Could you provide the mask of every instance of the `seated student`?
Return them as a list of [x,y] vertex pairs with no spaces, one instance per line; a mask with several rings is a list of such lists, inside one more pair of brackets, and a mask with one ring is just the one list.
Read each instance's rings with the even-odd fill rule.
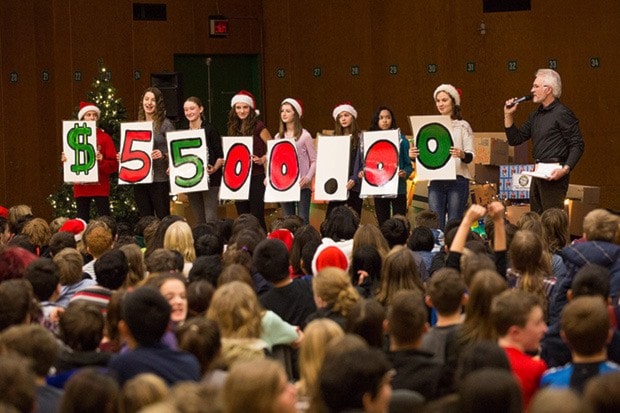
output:
[[36,390],[36,408],[31,412],[36,413],[57,412],[62,395],[62,391],[46,384],[45,378],[49,370],[54,363],[58,355],[58,344],[53,334],[49,331],[38,325],[21,325],[12,327],[0,333],[0,347],[14,352],[28,358],[31,362],[35,374]]
[[[430,280],[427,288],[426,305],[435,309],[437,314],[437,323],[422,338],[422,349],[434,354],[434,359],[444,364],[449,364],[454,370],[457,361],[456,348],[457,331],[463,320],[462,309],[467,301],[466,287],[458,272],[453,269],[444,268],[437,271]],[[451,348],[452,354],[447,351]]]
[[32,412],[35,406],[36,389],[35,376],[26,358],[15,354],[6,354],[0,353],[0,407],[4,408],[4,412],[10,413],[19,412],[23,412],[27,413]]
[[406,389],[418,392],[428,400],[438,397],[441,393],[441,383],[443,375],[443,364],[433,359],[433,354],[421,349],[422,337],[428,329],[428,317],[421,293],[413,290],[401,290],[395,294],[388,309],[386,327],[390,340],[390,349],[388,357],[396,372],[392,382],[394,389]]
[[55,302],[59,296],[61,287],[60,284],[59,269],[50,258],[39,258],[26,268],[26,279],[31,283],[35,296],[39,301],[42,312],[42,317],[39,321],[39,323],[57,335],[58,329],[57,321],[54,320],[54,315],[59,308]]
[[59,322],[61,340],[65,344],[61,347],[58,359],[55,363],[56,374],[48,378],[48,383],[56,387],[63,388],[65,383],[78,369],[91,366],[96,367],[106,367],[111,355],[107,352],[101,352],[97,350],[100,343],[103,338],[104,328],[104,317],[97,306],[86,301],[73,301],[61,315]]
[[424,263],[428,270],[431,266],[434,254],[433,249],[434,249],[435,241],[432,229],[422,226],[413,229],[410,236],[407,241],[407,247],[421,256]]
[[444,245],[444,234],[439,228],[439,218],[437,213],[428,209],[418,212],[415,216],[415,228],[421,227],[425,227],[431,229],[434,239],[434,246],[432,252],[434,253],[438,252],[442,249]]
[[93,256],[93,260],[87,263],[83,267],[83,272],[89,275],[92,279],[96,280],[96,276],[94,266],[98,258],[102,256],[107,251],[111,249],[113,245],[113,237],[112,233],[105,224],[101,223],[100,226],[93,227],[91,231],[89,227],[85,230],[84,240],[86,247],[86,251]]
[[610,339],[612,333],[609,314],[605,301],[600,297],[584,297],[576,298],[567,304],[562,312],[561,319],[561,332],[571,349],[572,357],[572,362],[562,367],[554,368],[546,371],[541,380],[541,386],[548,386],[562,388],[570,388],[582,394],[586,381],[592,377],[601,374],[605,374],[616,371],[620,371],[620,366],[607,360],[606,346]]
[[86,288],[73,295],[71,302],[78,300],[85,300],[94,303],[100,307],[101,311],[105,313],[108,304],[111,296],[112,292],[122,287],[127,277],[129,271],[129,267],[127,259],[123,252],[119,250],[111,250],[106,252],[97,259],[94,268],[98,285]]
[[535,352],[539,350],[540,341],[543,337],[547,328],[544,321],[543,310],[538,299],[535,295],[519,290],[506,290],[492,300],[491,318],[499,338],[498,343],[506,352],[514,374],[520,381],[524,404],[526,408],[531,398],[538,388],[541,376],[547,368],[546,363],[539,359],[531,357],[525,352]]
[[620,245],[614,243],[620,229],[620,217],[604,209],[596,209],[586,215],[583,222],[583,231],[586,241],[565,247],[562,251],[562,255],[565,259],[567,271],[563,277],[558,277],[549,305],[549,324],[553,323],[559,318],[561,311],[567,300],[566,294],[577,271],[586,264],[598,264],[610,270],[610,294],[613,304],[617,303],[620,292]]
[[1,282],[0,283],[0,332],[13,325],[24,324],[29,324],[38,310],[33,293],[31,284],[27,281],[23,279],[15,279]]
[[324,360],[319,379],[319,390],[322,400],[329,412],[387,412],[392,394],[392,388],[390,381],[392,374],[389,363],[384,354],[379,350],[363,346],[345,351],[328,351]]
[[62,231],[54,233],[51,238],[49,243],[49,247],[50,255],[53,257],[65,248],[70,248],[77,249],[77,244],[74,237],[71,233]]
[[594,413],[603,413],[616,412],[620,410],[620,392],[617,391],[620,386],[620,373],[618,372],[603,375],[592,378],[586,385],[584,392],[584,398],[587,404],[591,408]]
[[[381,232],[387,241],[390,249],[393,249],[394,247],[399,245],[406,246],[410,233],[409,225],[408,221],[397,215],[384,221],[380,228]],[[431,276],[422,257],[417,251],[409,250],[414,259],[416,265],[419,271],[420,277],[424,282],[426,280]]]
[[316,311],[311,284],[308,280],[292,279],[289,275],[289,255],[286,245],[278,239],[265,239],[259,243],[254,251],[253,259],[254,267],[264,278],[272,284],[272,288],[259,297],[261,303],[263,307],[276,313],[286,322],[304,328],[309,315]]
[[161,343],[161,339],[166,331],[170,319],[171,307],[167,300],[155,289],[151,287],[141,287],[127,293],[122,306],[122,318],[118,325],[119,331],[126,341],[130,351],[114,356],[107,365],[115,375],[121,386],[128,380],[141,373],[153,373],[161,377],[170,385],[182,380],[200,381],[200,366],[198,360],[191,354],[185,352],[173,350]]
[[510,413],[520,413],[524,411],[523,406],[524,406],[517,381],[512,374],[502,369],[490,368],[485,368],[476,371],[466,377],[459,387],[459,395],[458,412],[463,413],[497,412]]
[[[571,285],[571,289],[567,291],[567,297],[569,302],[575,298],[583,296],[595,296],[607,301],[609,298],[610,286],[609,271],[605,268],[595,264],[588,264],[580,269],[575,276]],[[561,337],[560,330],[560,319],[549,326],[544,338],[541,343],[541,356],[545,361],[549,367],[557,367],[562,366],[571,361],[571,353],[569,348],[565,342]],[[607,356],[609,360],[620,363],[620,333],[617,328],[613,328],[611,341],[607,347]],[[613,306],[609,306],[609,311],[612,323],[612,327],[616,324],[615,315]]]
[[66,307],[75,293],[89,287],[96,285],[96,281],[90,278],[83,278],[82,268],[84,264],[82,255],[75,248],[65,248],[53,256],[53,261],[59,269],[60,275],[60,280],[61,288],[59,296],[55,304],[61,307]]

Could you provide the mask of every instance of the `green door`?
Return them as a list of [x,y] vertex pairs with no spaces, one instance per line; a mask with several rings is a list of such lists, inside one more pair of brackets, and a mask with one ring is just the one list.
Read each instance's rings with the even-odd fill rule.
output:
[[[213,124],[221,135],[227,135],[226,123],[232,97],[240,90],[244,89],[249,91],[255,96],[259,110],[262,102],[260,68],[259,55],[175,55],[174,59],[175,71],[182,74],[184,98],[191,96],[199,97],[205,106],[204,115],[206,120]],[[180,123],[179,127],[185,127],[186,123]]]

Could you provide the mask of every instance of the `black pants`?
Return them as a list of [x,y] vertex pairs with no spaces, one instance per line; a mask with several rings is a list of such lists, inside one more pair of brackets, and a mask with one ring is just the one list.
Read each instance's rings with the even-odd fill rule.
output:
[[401,215],[406,216],[407,211],[406,202],[406,194],[398,194],[396,198],[386,198],[374,197],[374,205],[379,227],[387,220],[391,218],[394,215],[400,214]]
[[556,181],[549,181],[545,179],[536,178],[532,178],[530,190],[530,202],[531,210],[540,214],[546,210],[552,208],[564,209],[564,202],[568,188],[570,174],[569,174]]
[[134,185],[134,196],[140,217],[156,215],[160,219],[170,214],[169,182],[155,182],[147,184],[138,184]]
[[92,197],[76,197],[77,213],[77,217],[84,220],[87,223],[90,219],[90,210],[91,202],[94,200],[97,212],[97,216],[111,216],[109,197],[105,196],[94,196]]
[[252,175],[250,181],[249,200],[245,201],[235,201],[235,204],[238,215],[249,213],[255,216],[265,231],[267,231],[265,220],[265,208],[264,199],[265,187],[264,182],[265,178],[265,174],[261,174],[259,175]]

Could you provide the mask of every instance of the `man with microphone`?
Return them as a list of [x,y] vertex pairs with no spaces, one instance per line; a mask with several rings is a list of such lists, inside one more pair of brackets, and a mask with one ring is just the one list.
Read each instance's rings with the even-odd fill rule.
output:
[[[537,164],[553,164],[558,163],[559,167],[551,170],[546,179],[533,177],[531,182],[530,193],[531,210],[540,214],[545,210],[551,208],[563,208],[569,182],[569,173],[576,165],[584,151],[584,144],[578,121],[573,112],[559,101],[562,91],[560,75],[556,71],[549,69],[541,69],[537,71],[531,91],[531,96],[506,100],[504,108],[504,124],[509,145],[515,146],[523,143],[531,138],[533,142],[533,156]],[[527,120],[519,127],[515,127],[513,116],[520,102],[531,99],[541,105],[530,114]]]

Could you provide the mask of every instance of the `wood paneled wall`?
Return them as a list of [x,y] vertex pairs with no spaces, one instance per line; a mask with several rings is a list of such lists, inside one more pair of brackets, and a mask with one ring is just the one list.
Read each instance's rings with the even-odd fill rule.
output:
[[[548,59],[556,59],[564,85],[562,100],[578,115],[586,142],[586,153],[572,176],[572,183],[602,186],[602,206],[620,209],[620,143],[616,91],[620,89],[620,78],[614,73],[620,62],[617,46],[620,42],[620,1],[533,0],[530,12],[483,14],[481,0],[390,1],[368,0],[235,0],[219,1],[219,12],[215,0],[158,0],[167,4],[168,19],[164,22],[133,22],[131,0],[41,2],[34,0],[4,0],[0,4],[0,205],[31,204],[38,216],[51,217],[51,211],[44,198],[60,184],[61,120],[69,118],[80,100],[84,99],[97,72],[97,59],[102,57],[112,73],[112,81],[128,109],[130,120],[135,118],[139,97],[150,81],[150,72],[173,71],[174,54],[261,54],[264,65],[264,101],[260,105],[269,129],[274,133],[278,126],[278,106],[283,97],[292,96],[302,99],[306,110],[304,125],[312,132],[333,128],[332,107],[340,101],[349,100],[357,107],[361,127],[368,128],[374,108],[380,104],[392,105],[402,129],[409,134],[408,115],[436,113],[431,94],[439,83],[452,83],[463,89],[462,112],[475,131],[498,131],[502,129],[502,103],[507,97],[521,95],[529,90],[536,68],[548,66]],[[226,39],[208,38],[208,16],[219,13],[229,17],[231,35]],[[524,103],[516,119],[520,123],[535,106]],[[507,70],[508,60],[517,60],[517,71]],[[599,58],[600,68],[590,68],[591,57]],[[466,63],[475,61],[475,73],[466,72]],[[11,71],[20,74],[18,83],[9,82]],[[388,74],[389,65],[398,65],[397,75]],[[73,80],[75,70],[82,71],[82,81]],[[429,63],[437,66],[436,74],[426,71]],[[44,69],[51,77],[46,83],[40,78]],[[278,68],[286,70],[284,78],[275,77]],[[359,66],[359,75],[351,75],[351,66]],[[486,24],[486,34],[479,33],[480,22]],[[134,70],[140,70],[142,79],[134,80]],[[312,69],[321,67],[321,76],[315,77]]]

